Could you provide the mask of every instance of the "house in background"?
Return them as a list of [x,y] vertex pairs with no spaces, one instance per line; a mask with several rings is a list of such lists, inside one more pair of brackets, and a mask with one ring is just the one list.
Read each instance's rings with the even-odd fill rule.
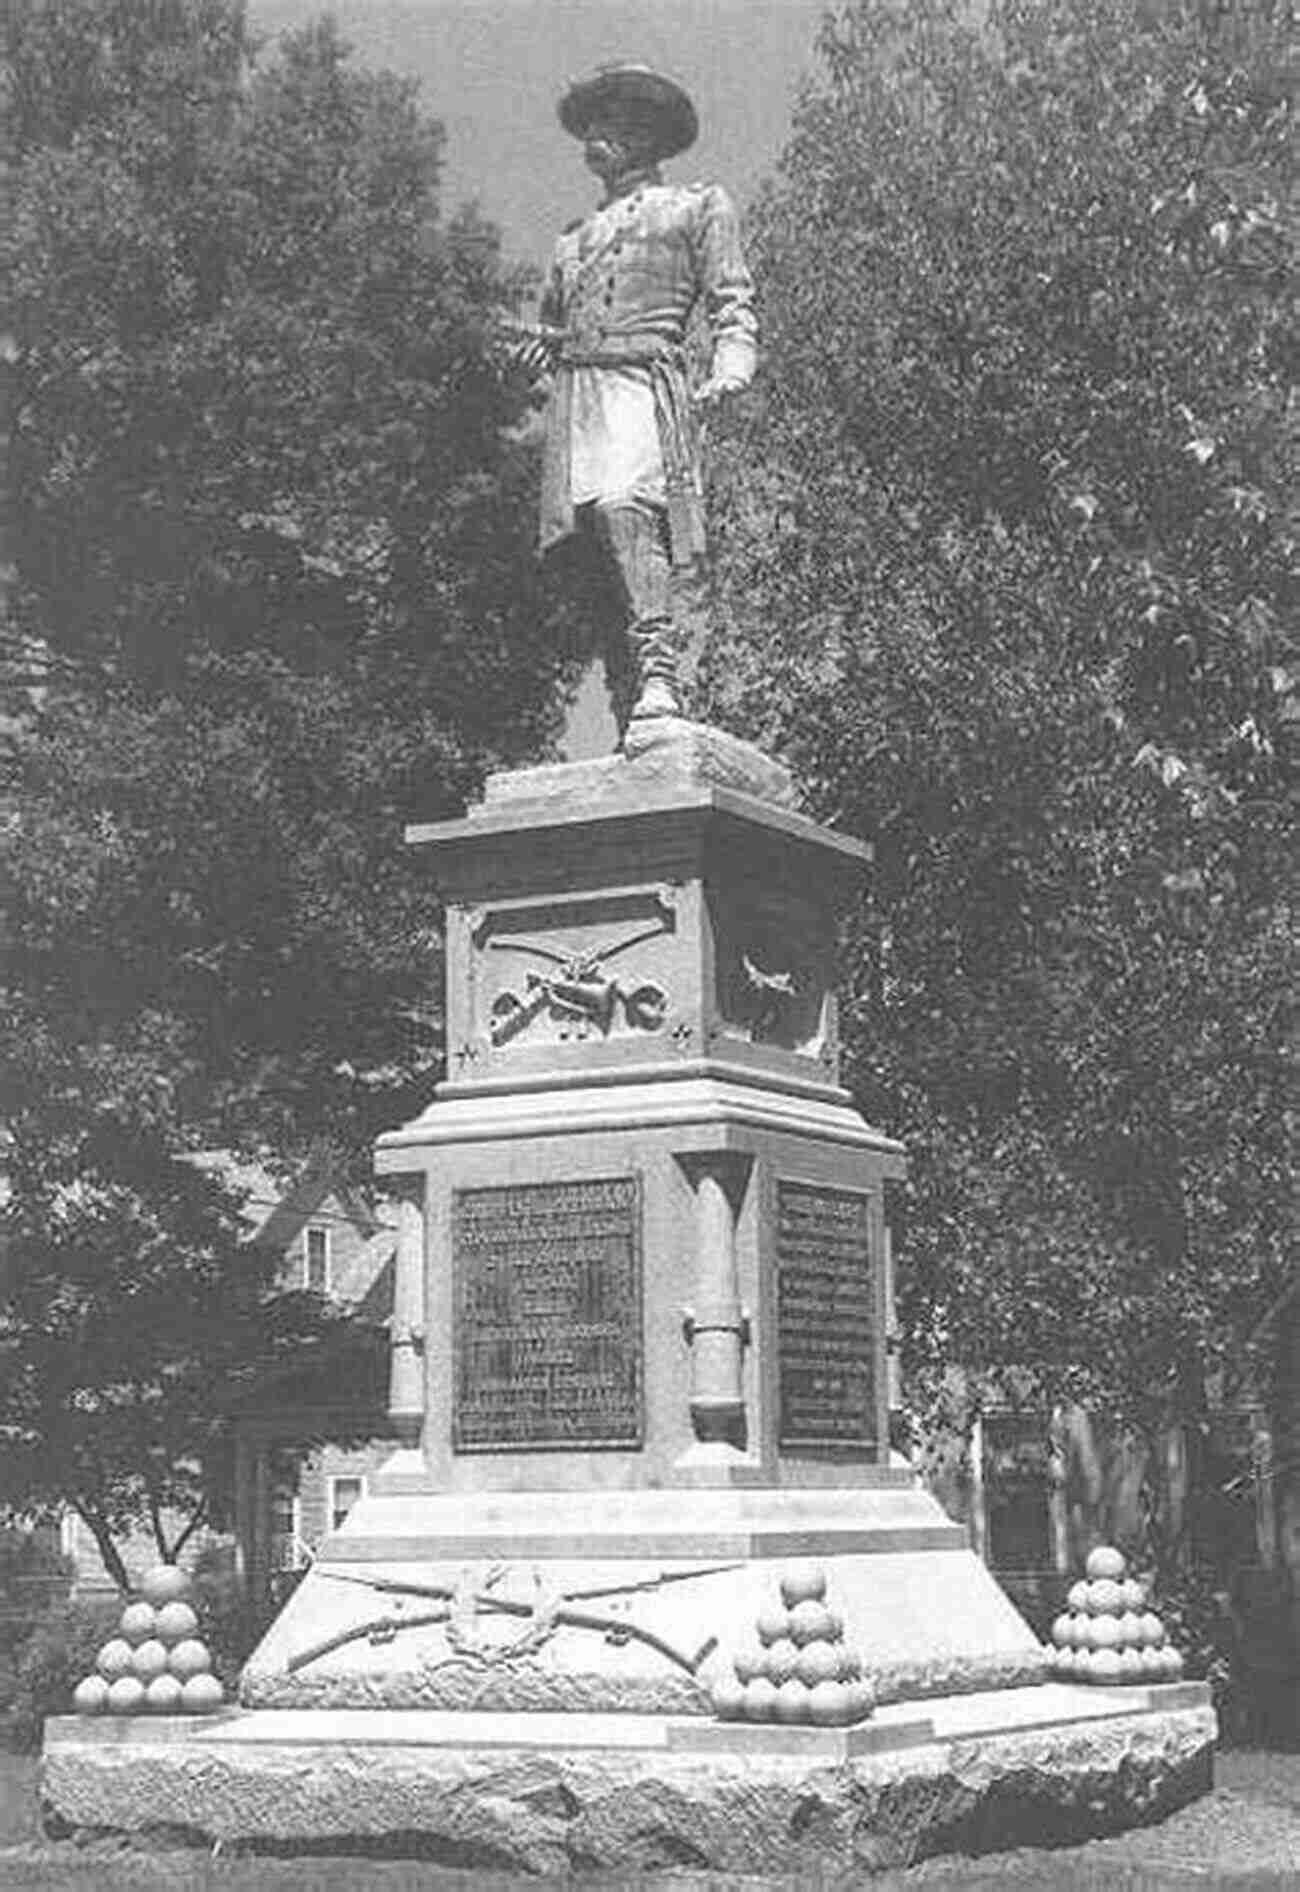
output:
[[261,1190],[256,1172],[236,1179],[250,1189],[246,1212],[257,1210],[256,1241],[277,1251],[281,1288],[318,1293],[354,1318],[340,1338],[267,1375],[232,1405],[231,1528],[238,1550],[246,1590],[253,1600],[277,1597],[309,1563],[323,1539],[340,1525],[394,1445],[387,1413],[389,1346],[396,1233],[395,1217],[385,1200],[371,1201],[341,1181],[333,1153],[322,1148],[279,1196]]
[[[387,1414],[388,1362],[396,1230],[392,1206],[367,1199],[341,1179],[339,1161],[323,1146],[293,1176],[276,1177],[267,1166],[240,1163],[224,1152],[204,1152],[194,1161],[242,1193],[249,1242],[275,1251],[280,1288],[317,1293],[354,1317],[334,1340],[313,1348],[232,1399],[229,1460],[212,1471],[214,1522],[191,1545],[186,1562],[206,1548],[223,1545],[232,1552],[251,1600],[275,1597],[310,1560],[319,1544],[342,1520],[394,1446]],[[76,1589],[84,1592],[113,1587],[86,1526],[71,1512],[64,1519],[60,1546],[74,1564]],[[136,1575],[157,1559],[152,1537],[143,1529],[121,1546],[127,1569]]]

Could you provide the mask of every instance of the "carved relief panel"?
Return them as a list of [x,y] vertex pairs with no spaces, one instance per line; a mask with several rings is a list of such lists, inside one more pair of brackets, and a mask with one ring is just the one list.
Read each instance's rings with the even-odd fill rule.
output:
[[677,889],[666,885],[497,903],[466,914],[468,1030],[459,1062],[481,1065],[507,1057],[567,1047],[657,1040],[668,1036],[673,1009],[682,1002],[678,932]]
[[715,975],[713,1039],[770,1048],[831,1065],[836,1057],[833,991],[833,932],[826,916],[785,888],[773,892],[734,886],[717,895],[712,904]]

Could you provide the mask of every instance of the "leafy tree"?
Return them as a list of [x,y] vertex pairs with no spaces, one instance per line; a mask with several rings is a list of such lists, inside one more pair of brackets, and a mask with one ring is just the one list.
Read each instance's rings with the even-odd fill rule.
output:
[[1080,1398],[1151,1440],[1171,1417],[1198,1422],[1206,1374],[1265,1370],[1247,1343],[1283,1282],[1287,1179],[1284,1038],[1294,684],[1282,633],[1296,538],[1284,474],[1288,330],[1282,214],[1287,112],[1280,10],[1161,0],[999,0],[977,11],[948,0],[861,0],[830,19],[780,167],[756,209],[754,239],[764,296],[767,375],[722,448],[715,481],[725,522],[717,579],[725,626],[711,653],[715,705],[796,759],[819,811],[877,841],[873,897],[851,942],[846,1026],[852,1080],[867,1111],[907,1137],[912,1153],[901,1297],[913,1373],[930,1387],[953,1359],[992,1375],[1028,1365],[1040,1394]]
[[530,461],[511,433],[527,394],[497,367],[492,326],[520,289],[489,225],[438,208],[442,131],[422,116],[412,84],[355,67],[331,26],[311,27],[258,60],[238,0],[22,0],[5,29],[15,215],[7,255],[16,343],[12,486],[19,565],[6,619],[11,797],[4,861],[12,892],[4,1042],[12,1231],[0,1320],[0,1419],[11,1447],[9,1499],[66,1488],[110,1529],[155,1492],[164,1458],[174,1500],[223,1378],[254,1345],[268,1285],[235,1245],[234,1208],[184,1160],[196,1146],[270,1147],[286,1159],[326,1134],[359,1162],[375,1131],[421,1101],[440,1058],[440,912],[427,875],[402,856],[402,818],[452,812],[485,772],[545,739],[564,651],[534,569]]
[[[202,1523],[208,1522],[230,1396],[244,1378],[283,1357],[297,1358],[333,1325],[316,1297],[277,1293],[273,1254],[247,1243],[223,1190],[199,1169],[173,1160],[148,1111],[125,1109],[120,1093],[92,1129],[84,1123],[83,1076],[74,1069],[45,1112],[55,1145],[37,1157],[20,1137],[10,1151],[12,1199],[6,1229],[5,1279],[0,1282],[0,1506],[26,1518],[53,1518],[68,1505],[86,1522],[112,1579],[125,1591],[129,1582],[117,1540],[144,1519],[161,1558],[172,1561]],[[40,1062],[46,1080],[58,1075],[48,1056]]]

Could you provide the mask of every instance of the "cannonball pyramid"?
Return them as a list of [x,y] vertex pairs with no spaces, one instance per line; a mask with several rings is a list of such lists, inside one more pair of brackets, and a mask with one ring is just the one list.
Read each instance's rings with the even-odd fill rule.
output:
[[1052,1674],[1060,1680],[1111,1685],[1175,1681],[1183,1674],[1183,1656],[1168,1644],[1163,1621],[1150,1608],[1145,1586],[1126,1575],[1125,1559],[1116,1548],[1100,1545],[1089,1554],[1085,1566],[1085,1578],[1075,1583],[1068,1594],[1067,1609],[1053,1624],[1048,1654]]
[[191,1583],[187,1574],[174,1565],[159,1564],[145,1574],[136,1597],[123,1608],[117,1634],[99,1649],[95,1670],[77,1685],[72,1700],[78,1714],[204,1714],[222,1705],[222,1686],[211,1670],[211,1652],[197,1634],[198,1617],[186,1598]]
[[842,1618],[826,1604],[826,1575],[817,1565],[787,1569],[779,1579],[780,1602],[759,1611],[753,1639],[736,1652],[729,1672],[719,1673],[711,1687],[712,1706],[720,1719],[793,1725],[846,1726],[867,1719],[876,1704],[873,1686],[863,1675],[860,1657],[844,1642]]

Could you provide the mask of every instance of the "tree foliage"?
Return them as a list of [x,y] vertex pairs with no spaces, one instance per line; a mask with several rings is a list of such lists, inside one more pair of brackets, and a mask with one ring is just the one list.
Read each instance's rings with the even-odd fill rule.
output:
[[[213,1387],[255,1337],[253,1261],[235,1261],[233,1207],[184,1160],[198,1146],[265,1148],[286,1160],[324,1134],[358,1159],[375,1132],[422,1102],[440,1057],[440,911],[426,874],[402,857],[402,818],[453,812],[488,767],[535,748],[547,732],[562,655],[535,572],[530,461],[511,436],[526,395],[497,369],[492,325],[519,290],[488,224],[439,209],[442,130],[423,116],[412,84],[357,67],[329,24],[288,37],[274,57],[255,56],[238,0],[21,0],[5,27],[14,214],[5,252],[16,344],[12,479],[17,576],[7,611],[9,809],[4,866],[11,892],[3,1036],[12,1199],[0,1409],[32,1489],[54,1467],[84,1388],[121,1386],[95,1406],[96,1461],[136,1469],[103,1500],[116,1519],[137,1500],[144,1439],[191,1445],[211,1417]],[[46,1296],[58,1314],[38,1333]]]
[[782,163],[754,216],[768,366],[760,389],[721,450],[716,480],[725,527],[717,581],[728,629],[713,650],[715,704],[796,759],[820,811],[877,842],[873,898],[851,943],[846,1024],[853,1082],[867,1112],[907,1137],[912,1153],[901,1297],[913,1368],[1033,1366],[1040,1391],[1078,1396],[1150,1436],[1172,1413],[1191,1414],[1206,1372],[1261,1367],[1247,1345],[1283,1282],[1287,1186],[1284,1013],[1296,694],[1283,634],[1296,533],[1286,470],[1289,322],[1283,213],[1288,125],[1280,11],[1165,0],[998,0],[976,11],[947,0],[863,0],[831,18]]

